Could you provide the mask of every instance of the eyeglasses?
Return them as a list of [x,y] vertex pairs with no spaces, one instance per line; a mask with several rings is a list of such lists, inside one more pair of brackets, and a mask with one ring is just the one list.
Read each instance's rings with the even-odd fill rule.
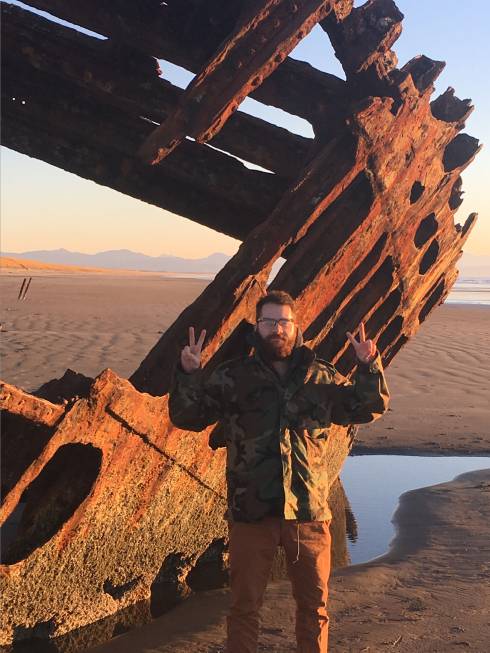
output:
[[294,320],[290,319],[283,318],[278,320],[270,318],[260,318],[256,321],[267,329],[271,329],[279,325],[282,329],[287,330],[291,329],[295,324]]

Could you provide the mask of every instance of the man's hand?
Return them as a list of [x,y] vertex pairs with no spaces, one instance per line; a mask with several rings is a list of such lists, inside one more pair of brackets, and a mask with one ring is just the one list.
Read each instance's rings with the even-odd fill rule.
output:
[[197,343],[195,341],[194,327],[189,327],[189,344],[184,347],[181,353],[181,366],[186,373],[191,373],[200,368],[201,362],[201,353],[206,334],[206,330],[202,330]]
[[353,346],[355,350],[357,358],[364,363],[368,363],[372,361],[376,354],[376,344],[371,340],[365,340],[365,331],[364,324],[362,321],[359,328],[359,340],[358,342],[351,332],[345,332],[350,342]]

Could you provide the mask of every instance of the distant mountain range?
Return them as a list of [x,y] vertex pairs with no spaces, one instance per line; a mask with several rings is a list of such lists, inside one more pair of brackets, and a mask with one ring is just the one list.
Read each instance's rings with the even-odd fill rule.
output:
[[134,270],[158,272],[207,273],[217,273],[231,257],[223,253],[215,253],[207,257],[198,259],[190,259],[165,255],[154,257],[128,250],[115,250],[100,252],[96,254],[88,254],[77,252],[72,252],[64,249],[44,250],[19,253],[2,253],[3,256],[21,259],[29,259],[46,263],[87,267]]
[[[45,263],[114,269],[126,269],[157,272],[206,273],[217,273],[231,257],[223,253],[215,253],[207,257],[198,259],[191,259],[165,255],[154,257],[128,250],[115,250],[100,252],[96,254],[86,254],[78,252],[71,252],[65,249],[45,250],[18,253],[3,253],[3,256],[36,260]],[[476,255],[469,253],[464,253],[458,264],[460,272],[460,277],[481,277],[490,278],[490,255]]]

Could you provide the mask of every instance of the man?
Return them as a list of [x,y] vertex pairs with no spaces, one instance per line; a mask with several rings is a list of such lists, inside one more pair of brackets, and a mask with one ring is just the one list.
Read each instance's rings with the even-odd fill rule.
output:
[[285,292],[275,291],[267,294],[257,304],[253,355],[226,362],[218,366],[205,382],[199,373],[205,330],[196,342],[193,328],[189,328],[189,345],[184,347],[169,398],[170,420],[181,429],[200,431],[219,420],[223,426],[227,450],[227,468],[231,607],[228,619],[227,653],[255,653],[257,649],[259,611],[277,545],[284,547],[297,610],[296,621],[297,650],[301,653],[326,653],[328,636],[327,587],[330,570],[330,546],[327,462],[329,450],[329,426],[371,422],[385,412],[389,397],[379,355],[373,342],[365,339],[364,327],[361,322],[359,342],[349,331],[346,335],[356,351],[359,365],[352,385],[330,363],[317,359],[313,351],[304,345],[295,318],[293,298]]

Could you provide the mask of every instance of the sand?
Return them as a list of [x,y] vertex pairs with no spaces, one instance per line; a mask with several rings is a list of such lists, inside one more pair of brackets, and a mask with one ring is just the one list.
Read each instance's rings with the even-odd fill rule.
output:
[[382,419],[359,430],[355,452],[422,454],[485,455],[490,454],[490,306],[448,304],[437,308],[422,325],[416,336],[399,352],[386,372],[391,395],[390,410]]
[[30,274],[32,281],[24,301],[16,300],[24,276],[0,274],[0,291],[2,298],[0,321],[2,325],[2,379],[30,391],[47,381],[62,376],[67,367],[92,378],[97,375],[108,366],[122,377],[129,377],[162,334],[180,313],[202,290],[208,282],[195,279],[173,279],[147,273],[122,275],[86,273],[73,274],[37,271]]
[[[464,476],[450,483],[404,494],[396,516],[398,535],[390,554],[375,561],[336,572],[331,583],[332,649],[335,653],[395,651],[424,653],[465,649],[488,653],[490,637],[490,470]],[[31,391],[69,368],[92,377],[109,367],[127,378],[178,314],[201,292],[207,282],[195,279],[171,279],[152,274],[83,273],[51,270],[21,271],[0,274],[3,379]],[[490,454],[488,385],[490,366],[490,307],[447,305],[437,308],[414,338],[398,355],[386,373],[392,395],[391,410],[382,420],[359,430],[356,453]],[[226,589],[196,596],[152,623],[99,647],[99,651],[214,653],[222,651],[224,615],[227,603]],[[287,581],[271,584],[264,607],[263,651],[293,651],[293,605]],[[25,275],[34,277],[24,302],[16,298]]]

